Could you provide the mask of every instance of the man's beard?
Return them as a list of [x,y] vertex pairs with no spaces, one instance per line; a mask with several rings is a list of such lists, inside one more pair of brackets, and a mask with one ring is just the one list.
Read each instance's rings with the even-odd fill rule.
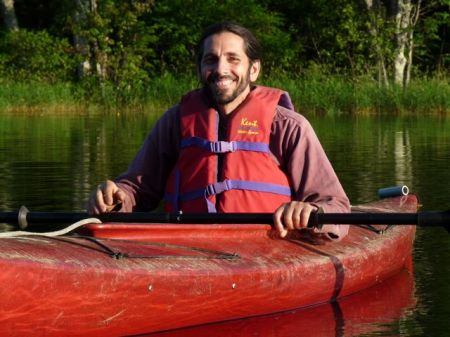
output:
[[216,73],[211,74],[207,79],[203,79],[203,85],[206,90],[210,95],[213,101],[218,105],[225,105],[234,101],[241,93],[245,91],[250,84],[250,68],[249,68],[246,75],[239,81],[233,91],[229,94],[216,86],[215,82],[219,79],[228,79],[232,80],[236,79],[232,76],[220,76]]

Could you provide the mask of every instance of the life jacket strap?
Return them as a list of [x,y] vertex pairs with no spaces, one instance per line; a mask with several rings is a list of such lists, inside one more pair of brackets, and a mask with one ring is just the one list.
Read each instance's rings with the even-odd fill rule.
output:
[[197,137],[189,137],[191,138],[186,138],[181,141],[181,148],[192,146],[197,146],[202,148],[212,153],[222,153],[238,151],[251,151],[269,153],[269,148],[268,144],[260,142],[236,141],[209,141],[205,139]]
[[236,180],[225,180],[223,181],[208,185],[205,190],[205,196],[209,196],[217,194],[233,189],[247,190],[252,191],[273,193],[287,196],[291,196],[292,192],[290,187],[270,183],[250,181]]
[[209,185],[205,188],[183,193],[176,196],[171,194],[166,193],[165,198],[166,201],[174,204],[176,210],[178,207],[178,201],[187,201],[204,197],[208,206],[208,212],[213,213],[217,213],[215,206],[208,198],[210,196],[219,194],[229,190],[236,189],[260,192],[272,193],[287,196],[292,196],[292,188],[281,185],[269,183],[261,182],[237,180],[226,180]]

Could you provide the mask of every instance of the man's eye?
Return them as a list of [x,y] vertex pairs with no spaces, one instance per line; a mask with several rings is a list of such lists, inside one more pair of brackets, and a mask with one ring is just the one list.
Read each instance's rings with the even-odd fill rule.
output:
[[214,58],[208,57],[209,58],[204,58],[202,62],[205,64],[212,64],[216,61],[215,60]]

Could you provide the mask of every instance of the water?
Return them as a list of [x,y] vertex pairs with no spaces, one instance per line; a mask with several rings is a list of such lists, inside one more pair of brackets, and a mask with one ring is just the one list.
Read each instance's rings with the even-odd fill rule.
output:
[[[0,115],[0,211],[17,210],[22,204],[35,211],[72,210],[82,210],[91,191],[97,184],[105,179],[114,177],[125,169],[154,123],[158,112],[145,114],[127,115],[110,114],[106,115]],[[370,201],[377,198],[376,191],[381,187],[404,184],[420,197],[423,210],[450,210],[450,169],[450,119],[444,116],[420,116],[400,117],[378,116],[358,117],[309,117],[346,191],[354,204]],[[388,322],[378,315],[364,324],[377,329],[352,329],[353,320],[339,320],[337,315],[334,335],[395,336],[445,336],[450,334],[448,319],[450,315],[450,235],[441,228],[419,228],[414,250],[414,286],[409,297],[410,303]],[[250,320],[239,324],[239,329],[245,326],[246,335],[263,336],[298,336],[298,330],[289,329],[291,320],[298,321],[298,317],[307,315],[301,312],[269,317],[263,322],[275,322],[271,329],[263,328],[262,320]],[[382,299],[379,295],[365,298],[361,308],[369,308]],[[383,305],[387,310],[392,304],[388,299]],[[399,293],[403,285],[410,281],[399,282]],[[220,332],[223,327],[217,326],[216,333]]]

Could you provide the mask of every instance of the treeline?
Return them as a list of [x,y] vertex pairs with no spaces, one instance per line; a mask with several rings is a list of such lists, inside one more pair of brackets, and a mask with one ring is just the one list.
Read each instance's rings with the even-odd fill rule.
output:
[[49,83],[78,82],[89,88],[110,88],[126,98],[126,92],[139,91],[163,75],[183,78],[196,76],[194,66],[196,43],[203,29],[214,22],[229,20],[240,23],[252,30],[262,43],[264,52],[263,73],[266,78],[282,77],[292,79],[313,74],[344,76],[353,80],[365,78],[382,87],[397,85],[405,88],[413,78],[434,77],[448,78],[450,67],[450,0],[301,0],[112,0],[0,0],[0,19],[3,24],[0,33],[0,81],[32,81]]

